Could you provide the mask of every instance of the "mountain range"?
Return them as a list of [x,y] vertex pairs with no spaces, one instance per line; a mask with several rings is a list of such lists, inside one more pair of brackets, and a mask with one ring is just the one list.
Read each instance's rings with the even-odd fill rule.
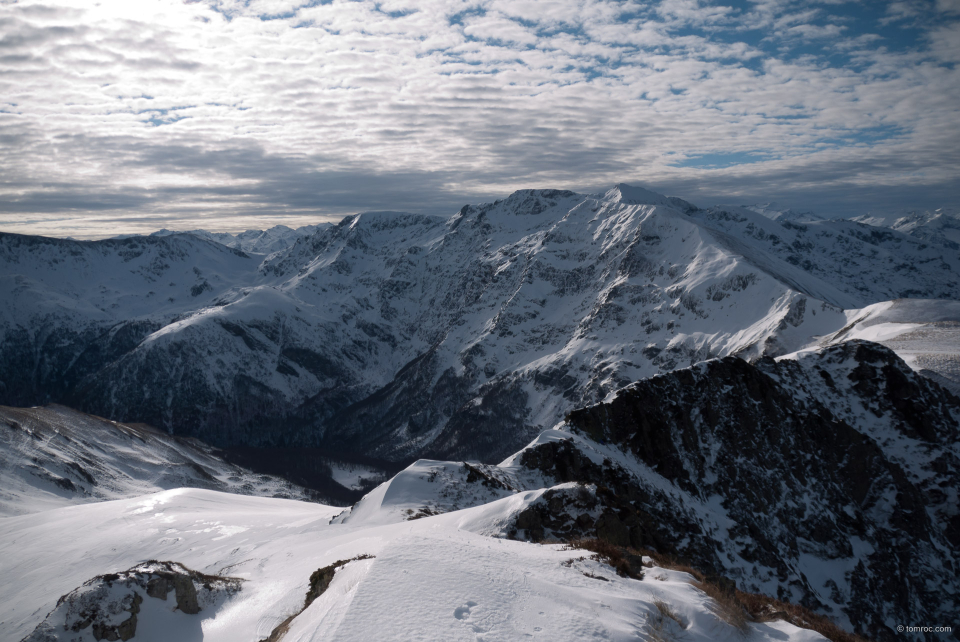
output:
[[[948,210],[881,220],[831,220],[770,205],[704,207],[623,183],[601,194],[525,189],[493,203],[467,205],[447,219],[400,212],[366,212],[331,225],[223,235],[200,230],[88,241],[0,234],[0,400],[1,406],[3,575],[35,580],[4,588],[3,635],[28,640],[149,638],[176,629],[183,639],[361,639],[385,628],[425,638],[506,639],[543,634],[555,638],[760,639],[893,641],[903,623],[946,622],[960,609],[960,511],[960,259]],[[437,598],[428,604],[410,600],[428,586]],[[61,532],[91,533],[65,546]]]
[[[241,250],[246,253],[257,254],[268,254],[288,248],[300,237],[309,235],[330,226],[330,222],[293,228],[282,225],[277,225],[265,230],[252,229],[237,233],[209,231],[202,229],[183,231],[172,231],[164,228],[148,235],[150,236],[169,236],[183,233],[218,243],[228,247]],[[135,234],[127,234],[113,237],[115,239],[122,239],[143,236]]]
[[960,212],[954,208],[939,208],[931,211],[912,211],[903,216],[876,217],[869,215],[855,216],[852,220],[876,226],[889,228],[955,250],[960,249]]
[[[20,407],[53,401],[120,421],[138,421],[217,445],[324,446],[397,460],[421,455],[492,460],[506,456],[575,407],[596,403],[629,383],[711,358],[777,356],[818,344],[853,324],[883,326],[885,340],[924,327],[926,348],[913,357],[946,382],[960,382],[954,360],[938,358],[939,338],[958,320],[953,302],[915,301],[960,299],[960,255],[947,246],[855,222],[774,220],[747,208],[704,208],[640,188],[620,185],[599,196],[552,190],[523,190],[494,203],[466,207],[448,219],[385,211],[361,214],[301,236],[289,247],[264,257],[187,233],[87,242],[0,234],[0,291],[7,305],[0,315],[0,401]],[[888,301],[898,312],[894,326],[875,305]]]

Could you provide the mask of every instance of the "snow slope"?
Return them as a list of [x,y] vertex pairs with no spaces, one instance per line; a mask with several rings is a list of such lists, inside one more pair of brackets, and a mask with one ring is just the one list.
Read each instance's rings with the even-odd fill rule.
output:
[[[350,562],[337,572],[328,590],[292,621],[283,641],[336,640],[514,640],[522,638],[553,640],[635,640],[656,620],[658,599],[670,605],[687,626],[675,632],[692,641],[744,639],[739,631],[716,618],[707,599],[684,573],[650,568],[642,581],[618,577],[609,566],[588,559],[565,566],[576,554],[555,545],[543,546],[479,535],[476,530],[505,511],[501,502],[420,520],[377,526],[328,523],[338,509],[286,500],[236,496],[206,490],[186,489],[161,492],[137,498],[60,509],[0,520],[0,573],[6,579],[0,587],[0,638],[16,640],[29,635],[62,596],[99,574],[123,571],[149,559],[175,560],[195,570],[243,579],[239,592],[221,603],[192,616],[174,609],[173,600],[163,601],[142,594],[136,640],[169,640],[169,631],[177,629],[180,642],[200,640],[237,642],[263,640],[284,620],[302,608],[311,572],[338,561],[371,554],[375,558]],[[806,642],[824,638],[781,622],[751,625],[749,639]]]
[[859,308],[882,301],[900,298],[924,298],[957,299],[960,284],[955,276],[960,268],[960,256],[948,246],[929,243],[903,233],[846,220],[817,220],[808,222],[774,221],[743,208],[715,208],[696,212],[692,215],[703,225],[714,232],[721,243],[782,281],[811,296],[845,309]]
[[315,501],[315,494],[277,477],[257,474],[226,462],[215,454],[212,448],[194,439],[167,435],[142,425],[123,425],[58,406],[24,409],[0,406],[0,517],[37,512],[70,505],[138,496],[166,489],[193,487],[212,489],[234,493]]
[[846,221],[777,221],[745,208],[701,210],[683,200],[620,184],[604,194],[587,195],[555,190],[522,190],[501,201],[465,207],[448,219],[393,212],[363,213],[299,239],[287,250],[256,258],[186,234],[88,243],[0,235],[0,295],[13,303],[0,314],[0,400],[15,406],[57,401],[122,421],[141,421],[217,444],[314,445],[398,459],[415,456],[495,461],[507,455],[576,406],[599,402],[630,382],[718,356],[786,355],[846,326],[848,311],[899,297],[960,299],[960,256],[910,236]]
[[818,338],[812,346],[817,348],[855,339],[877,342],[891,349],[916,371],[936,381],[960,397],[960,302],[943,300],[899,299],[874,305],[861,309],[844,311],[847,321],[839,331]]

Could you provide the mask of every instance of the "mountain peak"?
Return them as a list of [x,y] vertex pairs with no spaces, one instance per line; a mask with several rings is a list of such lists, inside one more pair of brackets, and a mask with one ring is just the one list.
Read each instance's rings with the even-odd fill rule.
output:
[[619,183],[604,194],[604,200],[608,200],[618,202],[625,204],[669,204],[669,200],[667,196],[641,187],[632,186],[624,183]]

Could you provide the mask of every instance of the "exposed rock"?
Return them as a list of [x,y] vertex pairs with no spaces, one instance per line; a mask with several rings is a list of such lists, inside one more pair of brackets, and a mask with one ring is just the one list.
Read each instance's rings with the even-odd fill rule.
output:
[[141,595],[135,593],[130,609],[131,617],[117,625],[116,631],[120,640],[127,641],[135,636],[137,624],[137,617],[140,611],[140,606],[143,600]]
[[569,540],[593,535],[598,513],[597,489],[593,485],[573,484],[566,484],[544,491],[542,495],[515,516],[512,526],[508,531],[509,537],[538,541],[549,539]]
[[600,517],[595,524],[596,533],[598,538],[617,546],[626,547],[631,545],[631,539],[629,530],[614,512],[605,512]]
[[[520,462],[561,482],[578,481],[596,485],[603,515],[593,524],[595,536],[618,545],[649,548],[685,559],[711,576],[731,579],[744,591],[772,594],[847,621],[853,630],[879,640],[896,640],[893,624],[905,621],[944,621],[960,610],[955,497],[960,485],[960,398],[913,372],[889,349],[857,340],[792,360],[763,360],[755,366],[731,357],[642,381],[619,392],[613,401],[569,413],[568,426],[600,443],[614,445],[628,457],[618,462],[587,455],[572,441],[545,443],[524,451]],[[820,580],[810,563],[850,569]]]
[[516,528],[526,530],[530,539],[534,541],[539,541],[543,539],[544,535],[544,531],[539,512],[533,507],[529,507],[517,515],[516,520]]
[[192,578],[188,576],[178,574],[173,577],[173,584],[175,591],[177,607],[180,611],[189,614],[195,614],[200,612],[198,601],[197,591]]
[[186,614],[195,615],[205,608],[216,608],[222,601],[240,590],[242,579],[208,575],[189,569],[178,563],[150,561],[123,572],[98,576],[86,582],[83,586],[60,598],[55,608],[24,642],[66,642],[89,628],[94,640],[126,641],[136,637],[139,614],[151,604],[144,604],[145,596],[152,600],[165,601],[169,590],[176,590],[177,608]]
[[168,577],[163,576],[159,576],[150,580],[147,585],[147,592],[148,596],[165,600],[167,599],[167,594],[174,588]]

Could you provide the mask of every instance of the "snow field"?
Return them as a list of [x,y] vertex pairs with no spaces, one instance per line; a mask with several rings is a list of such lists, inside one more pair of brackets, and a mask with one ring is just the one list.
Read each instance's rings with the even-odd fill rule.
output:
[[[146,633],[148,623],[176,628],[181,640],[255,641],[267,637],[275,626],[302,607],[310,573],[335,561],[369,553],[376,558],[351,562],[337,572],[328,590],[292,622],[284,641],[384,639],[397,640],[641,640],[661,599],[687,622],[681,638],[694,641],[742,639],[739,632],[715,618],[705,595],[692,586],[685,574],[650,567],[643,581],[617,577],[611,568],[589,559],[577,560],[584,552],[483,536],[476,531],[491,531],[516,502],[513,497],[443,515],[384,525],[329,524],[340,509],[280,499],[247,497],[185,488],[136,498],[63,508],[0,520],[0,575],[9,579],[0,588],[0,639],[20,639],[30,632],[62,596],[95,575],[129,568],[147,559],[175,560],[202,572],[244,578],[242,590],[218,609],[193,616],[170,612],[172,604],[145,599],[142,640],[156,639]],[[811,640],[823,638],[782,623],[752,625],[748,640]]]

